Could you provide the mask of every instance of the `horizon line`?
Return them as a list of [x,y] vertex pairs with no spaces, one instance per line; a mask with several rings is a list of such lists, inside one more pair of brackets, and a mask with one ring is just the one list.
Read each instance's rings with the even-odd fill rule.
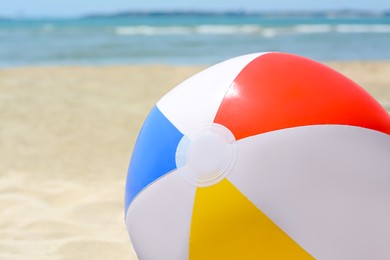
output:
[[205,15],[248,16],[253,15],[266,16],[304,16],[336,16],[340,17],[355,16],[390,16],[390,9],[378,10],[370,10],[354,8],[340,8],[338,9],[316,9],[308,10],[304,9],[298,10],[256,10],[252,11],[244,10],[213,10],[191,9],[163,9],[145,10],[141,9],[137,10],[128,10],[108,12],[92,12],[84,14],[76,15],[30,15],[23,16],[23,15],[16,16],[0,15],[0,20],[29,20],[52,19],[77,19],[100,18],[108,18],[133,16],[174,15]]

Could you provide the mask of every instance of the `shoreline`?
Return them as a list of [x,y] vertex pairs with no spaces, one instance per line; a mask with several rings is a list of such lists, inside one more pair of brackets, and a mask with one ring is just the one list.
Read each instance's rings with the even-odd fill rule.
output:
[[[137,68],[141,67],[145,68],[152,67],[171,67],[175,68],[179,67],[192,68],[206,68],[218,63],[218,62],[209,64],[205,63],[199,64],[163,63],[128,63],[120,64],[122,63],[114,64],[109,63],[95,64],[63,64],[59,63],[47,64],[30,64],[20,65],[0,66],[0,70],[25,69],[35,68],[40,69],[44,69],[57,68],[55,69],[64,68],[121,68],[125,67],[130,68]],[[377,59],[369,60],[371,59],[365,60],[332,60],[334,59],[326,60],[317,60],[310,58],[308,58],[313,60],[329,66],[333,64],[345,64],[349,65],[356,64],[379,64],[385,65],[390,63],[390,59],[376,60]]]

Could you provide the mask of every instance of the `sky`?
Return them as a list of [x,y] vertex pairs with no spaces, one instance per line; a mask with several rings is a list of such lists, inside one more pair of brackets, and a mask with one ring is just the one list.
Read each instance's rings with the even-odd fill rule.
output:
[[316,0],[270,0],[268,1],[254,0],[153,0],[74,0],[0,0],[0,16],[4,17],[69,17],[100,13],[110,13],[124,11],[140,10],[144,11],[153,10],[201,10],[222,11],[231,10],[250,11],[307,10],[324,10],[347,9],[370,10],[377,11],[390,10],[390,0],[324,0],[320,1]]

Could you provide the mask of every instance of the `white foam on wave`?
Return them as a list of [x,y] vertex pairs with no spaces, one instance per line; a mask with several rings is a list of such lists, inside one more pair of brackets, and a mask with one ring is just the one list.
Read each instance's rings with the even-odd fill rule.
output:
[[202,34],[254,34],[259,33],[262,29],[262,27],[257,25],[201,25],[195,27],[195,32]]
[[180,35],[191,34],[226,35],[259,35],[263,37],[269,38],[281,35],[304,34],[319,34],[336,32],[339,33],[390,33],[390,25],[383,25],[379,24],[373,25],[356,25],[340,24],[336,25],[322,24],[305,24],[290,26],[282,26],[266,27],[259,25],[250,24],[238,25],[207,25],[181,26],[147,26],[143,25],[135,26],[121,26],[115,28],[115,34],[120,35],[144,35],[148,36],[157,35]]
[[327,33],[332,31],[332,26],[330,25],[323,24],[313,25],[309,25],[301,24],[303,25],[298,25],[293,27],[293,31],[297,33],[305,33],[309,34],[314,33]]
[[262,27],[257,25],[198,25],[196,26],[129,26],[123,27],[123,26],[115,28],[115,33],[118,35],[163,35],[186,34],[215,34],[220,35],[243,34],[254,34],[262,32]]
[[339,33],[390,33],[390,25],[381,24],[369,25],[353,25],[345,24],[335,25],[335,31]]
[[262,31],[262,36],[263,36],[267,38],[271,38],[276,36],[281,33],[276,29],[271,28],[267,28]]
[[115,33],[118,35],[150,35],[169,34],[167,35],[176,34],[187,34],[191,33],[190,27],[180,26],[166,26],[162,27],[158,26],[128,26],[124,27],[123,26],[115,28]]

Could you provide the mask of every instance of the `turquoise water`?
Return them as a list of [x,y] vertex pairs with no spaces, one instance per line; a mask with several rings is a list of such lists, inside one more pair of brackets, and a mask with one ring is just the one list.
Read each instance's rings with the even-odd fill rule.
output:
[[148,16],[143,16],[58,20],[20,20],[0,21],[0,67],[16,66],[77,64],[79,65],[122,64],[211,64],[235,56],[252,52],[275,51],[294,53],[318,60],[390,60],[390,17],[351,17],[343,18],[321,17],[266,17],[242,15],[201,15],[162,15]]

